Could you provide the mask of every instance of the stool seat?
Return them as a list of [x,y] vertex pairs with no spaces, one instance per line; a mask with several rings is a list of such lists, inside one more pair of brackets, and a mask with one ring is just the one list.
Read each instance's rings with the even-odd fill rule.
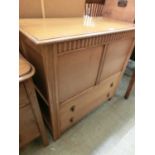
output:
[[21,82],[32,77],[34,75],[35,71],[34,67],[25,59],[24,58],[21,54],[19,57],[19,82]]

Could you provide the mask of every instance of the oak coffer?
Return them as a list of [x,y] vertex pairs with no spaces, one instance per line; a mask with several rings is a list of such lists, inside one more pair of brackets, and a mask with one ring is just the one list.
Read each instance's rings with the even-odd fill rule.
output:
[[134,24],[108,18],[98,17],[90,18],[92,17],[78,17],[76,18],[58,18],[36,19],[20,19],[20,48],[25,57],[35,66],[36,72],[34,79],[42,112],[43,112],[45,120],[53,135],[54,139],[58,139],[63,132],[77,122],[87,114],[105,101],[111,99],[117,88],[134,46]]

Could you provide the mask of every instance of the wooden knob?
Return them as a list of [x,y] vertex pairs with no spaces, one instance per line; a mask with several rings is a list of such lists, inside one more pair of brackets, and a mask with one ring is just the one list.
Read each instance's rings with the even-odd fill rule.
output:
[[70,118],[70,122],[73,123],[74,122],[74,118],[72,118],[74,117]]
[[108,93],[107,96],[108,99],[110,97],[110,93]]
[[114,85],[113,81],[110,85],[110,87],[113,87]]
[[111,101],[112,98],[109,98],[108,101]]
[[69,109],[73,112],[75,111],[75,105],[74,105]]

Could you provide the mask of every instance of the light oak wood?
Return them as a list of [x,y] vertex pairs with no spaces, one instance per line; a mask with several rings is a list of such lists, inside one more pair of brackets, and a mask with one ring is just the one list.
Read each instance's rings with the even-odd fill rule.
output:
[[134,24],[129,23],[127,22],[119,21],[107,18],[98,17],[94,18],[60,18],[40,19],[20,19],[20,32],[21,32],[27,37],[37,44],[49,43],[74,39],[79,38],[83,38],[92,36],[108,34],[125,31],[130,30],[134,30]]
[[36,94],[33,83],[32,84],[32,79],[25,81],[25,87],[27,94],[29,98],[30,104],[31,102],[31,106],[35,119],[35,120],[37,124],[38,129],[40,133],[40,135],[42,139],[43,143],[45,146],[48,145],[49,142],[48,141],[47,133],[45,128],[41,113],[38,102],[36,95]]
[[19,81],[21,82],[30,78],[34,75],[35,71],[34,67],[31,65],[30,66],[30,62],[29,64],[20,54],[19,65]]
[[[101,104],[101,102],[111,99],[115,92],[118,86],[134,46],[134,24],[114,20],[105,18],[92,18],[95,22],[95,26],[89,26],[83,25],[83,18],[65,18],[59,19],[48,19],[20,20],[20,39],[22,40],[23,48],[23,53],[25,53],[27,59],[35,66],[37,74],[33,77],[39,94],[42,99],[40,102],[44,114],[44,118],[52,134],[54,139],[58,139],[65,130],[70,127],[86,115],[95,108]],[[66,23],[72,23],[70,28]],[[67,110],[71,110],[69,114]],[[63,25],[59,26],[61,22]]]
[[40,136],[40,133],[38,128],[37,125],[34,114],[33,113],[32,109],[30,105],[28,105],[28,106],[21,108],[19,112],[19,128],[20,136],[19,134],[20,142],[20,147],[22,147],[27,144],[31,141]]
[[[69,98],[70,97],[75,95],[82,91],[83,91],[91,87],[95,84],[99,66],[101,54],[103,50],[102,46],[100,47],[90,48],[83,50],[78,51],[80,52],[74,52],[73,50],[73,53],[62,55],[58,57],[58,81],[59,85],[58,87],[59,101],[62,102]],[[83,67],[81,70],[81,66]]]
[[46,144],[47,146],[48,142],[47,136],[46,132],[42,118],[40,110],[36,96],[34,86],[31,77],[32,77],[34,73],[34,69],[20,54],[20,69],[19,73],[20,77],[19,82],[20,82],[19,87],[19,109],[20,107],[19,114],[19,138],[20,148],[24,146],[33,140],[38,137],[41,137],[45,146]]
[[133,41],[130,39],[126,39],[124,40],[119,40],[115,41],[108,45],[105,58],[104,59],[104,66],[102,70],[101,79],[102,80],[103,80],[115,73],[116,73],[122,70],[123,68],[123,66],[126,60],[126,55],[131,51],[127,50],[131,47]]
[[78,96],[75,97],[71,100],[61,105],[60,113],[61,119],[61,131],[63,132],[68,128],[74,124],[91,111],[96,108],[100,105],[105,101],[110,98],[114,95],[117,84],[120,77],[120,72],[114,75],[102,82],[101,83],[100,85],[96,85],[96,86],[92,88]]
[[31,70],[31,66],[22,58],[20,58],[19,61],[19,76],[22,76],[30,72]]

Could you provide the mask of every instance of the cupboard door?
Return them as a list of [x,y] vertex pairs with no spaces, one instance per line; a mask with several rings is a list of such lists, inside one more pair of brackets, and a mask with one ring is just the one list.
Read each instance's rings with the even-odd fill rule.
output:
[[104,63],[101,75],[101,80],[103,80],[116,73],[121,71],[122,70],[127,57],[130,51],[129,52],[132,42],[132,40],[130,39],[128,40],[120,40],[113,42],[108,45],[108,49],[107,49],[104,61]]
[[100,60],[103,47],[101,45],[100,47],[90,48],[77,51],[74,51],[68,54],[58,56],[58,85],[59,101],[62,102],[71,97],[91,87],[95,84],[97,76]]

